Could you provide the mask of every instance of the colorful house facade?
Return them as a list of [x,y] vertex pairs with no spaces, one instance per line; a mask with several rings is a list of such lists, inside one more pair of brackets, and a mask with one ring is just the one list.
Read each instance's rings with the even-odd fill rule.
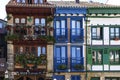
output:
[[4,78],[5,73],[4,73],[6,70],[6,63],[7,59],[6,61],[7,57],[6,58],[7,55],[7,50],[6,52],[7,48],[5,39],[6,33],[6,28],[5,30],[6,25],[6,21],[1,19],[0,20],[0,80],[3,80]]
[[100,7],[88,8],[87,19],[87,52],[86,56],[87,54],[86,60],[87,58],[87,67],[88,75],[87,73],[88,80],[119,80],[120,78],[120,51],[119,53],[120,47],[119,41],[120,31],[119,27],[120,23],[120,16],[119,18],[120,12],[120,8],[115,6],[110,7],[106,6],[108,7]]

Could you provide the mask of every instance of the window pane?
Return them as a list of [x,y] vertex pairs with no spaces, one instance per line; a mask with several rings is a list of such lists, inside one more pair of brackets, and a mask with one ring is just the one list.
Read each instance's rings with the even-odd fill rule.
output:
[[61,47],[61,57],[66,57],[65,54],[66,52],[65,47]]
[[80,55],[80,51],[81,51],[79,47],[77,47],[76,50],[76,56],[78,57],[82,57]]
[[38,47],[38,56],[40,56],[41,52],[41,47]]
[[21,23],[25,23],[25,18],[22,18],[21,21]]
[[2,23],[0,23],[0,28],[2,28]]
[[46,48],[44,47],[42,47],[42,54],[46,54]]
[[73,58],[77,57],[76,56],[75,52],[76,54],[75,47],[72,47],[72,53],[71,53]]
[[20,0],[17,0],[17,2],[20,2]]
[[39,0],[41,4],[42,2],[43,4],[43,0]]
[[56,28],[60,28],[60,22],[58,21],[56,21]]
[[92,28],[92,33],[97,33],[97,29],[96,28]]
[[42,18],[41,21],[41,25],[44,26],[45,26],[45,18]]
[[40,23],[39,18],[36,18],[35,21],[35,25],[39,25]]
[[75,28],[75,20],[72,20],[72,28]]
[[61,23],[61,28],[65,28],[65,20],[62,20]]
[[77,21],[77,28],[80,28],[80,21]]
[[114,33],[114,28],[110,28],[110,32],[113,33]]
[[22,3],[25,3],[25,0],[22,0]]
[[19,23],[19,18],[15,18],[15,23]]
[[38,3],[38,0],[34,0],[34,3]]
[[58,48],[60,47],[56,48],[56,54],[55,52],[56,56],[56,57],[60,57],[60,48]]

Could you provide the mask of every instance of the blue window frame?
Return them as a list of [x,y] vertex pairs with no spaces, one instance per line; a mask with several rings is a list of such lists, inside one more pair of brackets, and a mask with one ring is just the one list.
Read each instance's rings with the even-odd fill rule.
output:
[[120,39],[120,28],[116,27],[112,27],[111,29],[110,27],[110,38],[111,40],[115,40]]
[[77,20],[73,19],[75,20],[71,20],[71,42],[83,42],[83,34],[84,34],[82,26],[82,20]]
[[59,80],[65,80],[65,76],[61,75],[54,75],[53,78],[53,80],[56,80],[54,79]]
[[80,76],[78,75],[72,75],[71,78],[71,80],[81,80]]
[[75,70],[79,71],[78,70],[80,71],[83,70],[83,60],[84,58],[83,57],[82,46],[71,46],[71,70],[73,71],[77,71]]
[[[67,69],[67,50],[66,46],[57,46],[55,47],[54,60],[54,65],[55,71],[61,71],[64,70],[63,71]],[[63,66],[64,64],[65,68],[63,70],[60,66]],[[60,68],[61,68],[61,69],[60,70]]]
[[55,23],[55,32],[56,42],[67,42],[67,38],[68,40],[67,35],[67,31],[66,24],[66,20],[56,20]]

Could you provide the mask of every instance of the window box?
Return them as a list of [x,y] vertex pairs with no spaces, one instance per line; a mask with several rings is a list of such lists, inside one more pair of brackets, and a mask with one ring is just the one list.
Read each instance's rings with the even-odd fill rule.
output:
[[58,68],[59,70],[63,70],[67,69],[67,65],[63,64],[59,65]]
[[116,41],[120,39],[117,37],[113,39]]
[[84,68],[84,66],[80,64],[76,64],[75,66],[74,64],[74,69],[79,70],[83,70]]

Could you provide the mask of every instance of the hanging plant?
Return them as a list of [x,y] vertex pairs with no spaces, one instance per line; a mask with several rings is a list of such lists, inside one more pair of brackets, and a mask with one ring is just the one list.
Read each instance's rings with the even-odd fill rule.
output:
[[7,17],[7,20],[10,20],[12,17],[9,15],[7,15],[6,19]]
[[32,17],[28,17],[27,21],[28,20],[30,23],[32,21]]

